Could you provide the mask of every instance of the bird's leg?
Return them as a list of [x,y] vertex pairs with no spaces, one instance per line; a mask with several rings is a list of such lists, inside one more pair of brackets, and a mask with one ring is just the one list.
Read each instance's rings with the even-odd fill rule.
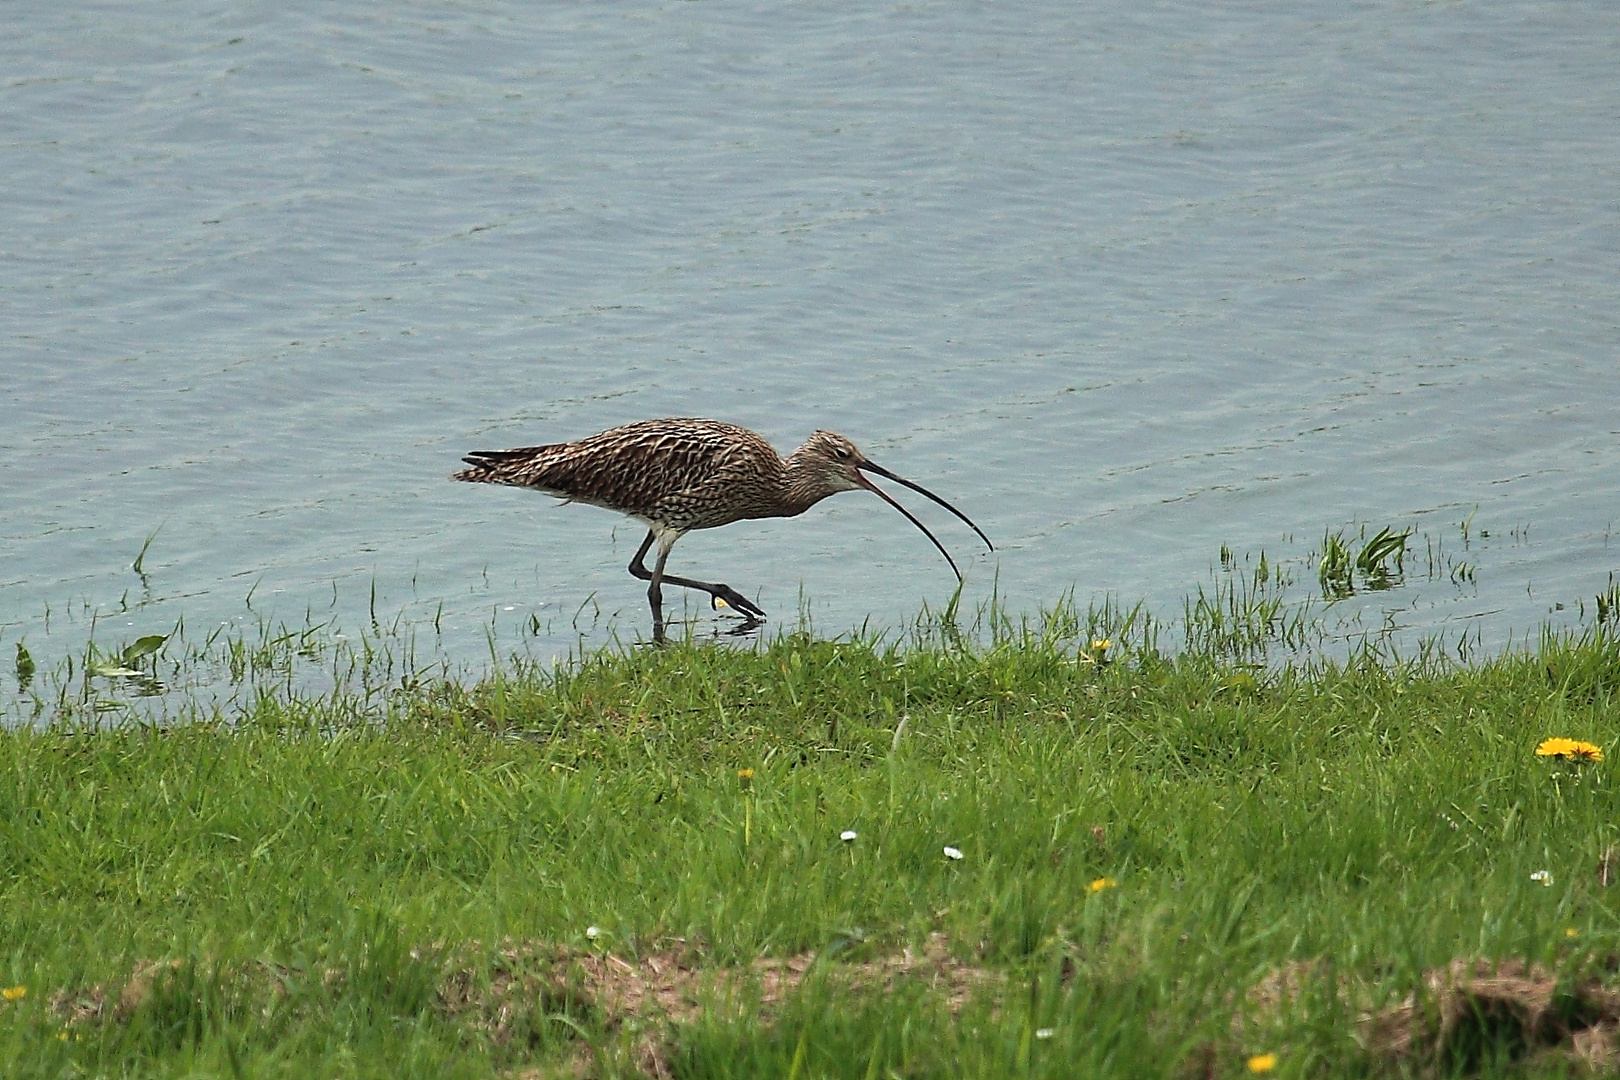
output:
[[668,544],[661,544],[655,568],[649,572],[644,565],[644,557],[656,538],[655,532],[650,530],[632,560],[628,570],[638,579],[649,581],[648,598],[652,617],[653,641],[660,645],[666,641],[661,609],[662,599],[661,584],[665,565],[673,540]]
[[662,617],[661,603],[662,599],[661,584],[667,559],[671,545],[661,544],[650,581],[648,593],[652,616],[654,641],[658,644],[663,644],[665,640],[665,630]]
[[644,557],[657,537],[651,529],[628,567],[630,573],[637,578],[651,582],[649,589],[649,602],[653,606],[655,629],[655,640],[663,640],[660,616],[661,602],[660,584],[664,583],[704,591],[712,597],[723,601],[750,620],[762,620],[767,616],[765,612],[728,585],[720,583],[709,583],[662,573],[673,539],[666,545],[661,544],[659,556],[654,569],[650,571],[644,565]]

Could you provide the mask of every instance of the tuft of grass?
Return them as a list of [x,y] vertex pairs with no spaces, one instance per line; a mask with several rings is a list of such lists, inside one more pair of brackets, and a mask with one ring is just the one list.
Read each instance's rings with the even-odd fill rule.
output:
[[163,526],[161,524],[148,534],[143,542],[131,567],[132,571],[145,582],[146,576],[144,569],[144,560],[152,544]]
[[1620,582],[1616,582],[1615,575],[1611,572],[1608,578],[1607,587],[1595,597],[1596,622],[1602,626],[1620,628]]
[[36,663],[23,643],[19,641],[15,646],[15,653],[14,670],[20,692],[25,694],[29,691],[32,681],[37,669]]
[[[1323,596],[1331,601],[1347,599],[1360,588],[1371,591],[1384,591],[1398,586],[1404,578],[1406,552],[1414,529],[1410,528],[1397,532],[1386,525],[1368,540],[1365,525],[1357,538],[1347,540],[1343,530],[1324,533],[1318,561],[1318,578]],[[1472,581],[1473,571],[1465,564],[1455,564],[1452,569],[1453,582]]]
[[1245,571],[1227,549],[1222,549],[1222,570],[1208,594],[1201,585],[1184,603],[1185,655],[1242,665],[1261,666],[1275,651],[1305,651],[1322,636],[1322,627],[1311,618],[1310,604],[1291,601],[1287,594],[1294,581],[1281,564],[1271,563],[1262,551],[1250,570]]

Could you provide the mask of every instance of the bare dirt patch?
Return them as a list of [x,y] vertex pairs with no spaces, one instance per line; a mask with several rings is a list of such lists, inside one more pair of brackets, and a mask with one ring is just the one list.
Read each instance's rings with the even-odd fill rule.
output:
[[[767,1013],[789,996],[815,968],[818,954],[810,952],[784,958],[760,958],[745,966],[723,967],[705,965],[698,951],[677,945],[627,959],[609,953],[574,950],[538,943],[507,943],[488,962],[488,985],[481,985],[476,961],[450,973],[439,995],[451,1014],[478,1013],[497,1040],[508,1036],[516,1000],[571,1008],[610,1025],[628,1020],[690,1022],[709,1006],[741,1005],[744,992],[758,986],[757,1004]],[[952,1012],[960,1009],[974,988],[995,978],[992,972],[951,957],[945,935],[936,933],[918,950],[907,947],[899,953],[865,961],[831,963],[827,975],[852,989],[889,992],[902,980],[922,980],[943,993]]]
[[[440,990],[442,1007],[504,1046],[550,1016],[571,1015],[613,1030],[632,1024],[640,1032],[632,1062],[642,1074],[662,1080],[673,1075],[669,1057],[673,1026],[692,1022],[707,1008],[741,1014],[752,1007],[768,1023],[775,1009],[816,970],[817,956],[813,951],[784,958],[760,958],[747,965],[728,967],[707,966],[699,951],[679,944],[629,958],[538,943],[506,943],[480,965],[476,960],[450,973]],[[860,962],[833,962],[824,973],[849,989],[889,993],[903,980],[921,980],[942,993],[951,1011],[960,1011],[975,987],[994,981],[994,973],[952,958],[944,934],[932,934],[922,948]],[[576,1076],[591,1074],[590,1051],[582,1047],[571,1067]]]
[[[1425,971],[1419,988],[1392,1005],[1372,1008],[1373,986],[1346,975],[1335,977],[1333,993],[1354,1013],[1357,1042],[1372,1059],[1393,1070],[1471,1071],[1496,1054],[1516,1058],[1561,1059],[1594,1074],[1608,1074],[1620,1067],[1620,993],[1595,975],[1561,976],[1539,965],[1510,960],[1495,964],[1488,961],[1456,959],[1444,967]],[[1248,1016],[1261,1024],[1276,1023],[1290,1002],[1297,1001],[1328,975],[1319,961],[1287,964],[1267,974],[1245,994]],[[1233,1018],[1233,1036],[1240,1036],[1245,1026],[1242,1015]]]
[[[890,993],[903,981],[922,982],[940,992],[953,1013],[960,1010],[976,987],[995,981],[995,973],[951,957],[945,935],[935,933],[919,948],[861,961],[821,960],[812,951],[788,957],[763,957],[745,965],[715,966],[699,950],[679,942],[632,958],[538,942],[507,942],[488,950],[450,955],[433,948],[412,953],[413,962],[435,965],[433,1004],[441,1015],[482,1033],[498,1046],[535,1042],[543,1025],[565,1023],[581,1030],[640,1032],[632,1062],[645,1076],[670,1077],[668,1054],[672,1029],[714,1009],[740,1016],[747,1010],[765,1021],[813,973],[856,991]],[[317,994],[343,993],[350,976],[341,966],[303,972],[255,961],[218,969],[177,959],[137,960],[124,978],[54,992],[47,998],[52,1014],[67,1027],[128,1023],[157,993],[187,995],[212,986],[238,1005],[267,1008],[296,982]],[[592,1073],[591,1050],[583,1040],[571,1070],[580,1076]]]
[[1423,992],[1412,994],[1396,1005],[1360,1018],[1359,1039],[1373,1055],[1388,1059],[1412,1059],[1475,1065],[1486,1051],[1504,1049],[1516,1055],[1564,1056],[1595,1071],[1609,1071],[1617,1060],[1616,1030],[1620,1027],[1620,993],[1602,984],[1596,977],[1562,978],[1540,966],[1511,961],[1494,966],[1485,961],[1453,960],[1447,967],[1426,972]]
[[53,992],[48,1000],[52,1012],[68,1024],[94,1024],[110,1019],[122,1021],[128,1019],[150,996],[158,980],[171,974],[182,966],[181,960],[140,960],[135,963],[128,977],[116,985],[100,984],[72,990],[62,989]]

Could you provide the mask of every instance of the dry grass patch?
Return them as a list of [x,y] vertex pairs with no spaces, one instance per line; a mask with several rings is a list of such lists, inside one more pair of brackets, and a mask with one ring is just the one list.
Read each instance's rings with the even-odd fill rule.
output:
[[[1498,1054],[1515,1059],[1562,1059],[1593,1074],[1610,1074],[1620,1067],[1620,992],[1593,974],[1561,976],[1538,964],[1459,959],[1425,972],[1419,988],[1392,1005],[1374,1008],[1374,986],[1348,975],[1333,977],[1331,988],[1322,987],[1328,970],[1321,962],[1290,963],[1268,973],[1245,994],[1246,1012],[1233,1016],[1232,1037],[1241,1040],[1248,1026],[1276,1029],[1287,1010],[1320,987],[1338,997],[1353,1017],[1356,1042],[1373,1060],[1393,1070],[1471,1072]],[[1613,972],[1615,962],[1594,960],[1587,967]]]
[[[628,959],[605,952],[586,951],[541,943],[510,943],[500,946],[488,961],[469,958],[449,974],[440,991],[440,1000],[450,1015],[479,1017],[473,1021],[499,1041],[508,1040],[519,1015],[536,1007],[586,1016],[610,1026],[627,1021],[688,1023],[710,1006],[741,1008],[747,990],[757,986],[758,1003],[767,1017],[817,967],[817,953],[808,952],[784,958],[760,957],[744,967],[705,966],[700,951],[680,943]],[[959,1011],[974,988],[994,979],[992,971],[952,958],[945,934],[933,933],[920,951],[907,946],[899,953],[863,961],[827,963],[824,973],[851,989],[888,993],[902,980],[921,980],[944,995],[952,1012]],[[481,969],[489,971],[487,983],[480,976]]]
[[[83,987],[57,989],[47,999],[51,1014],[68,1026],[95,1025],[105,1022],[127,1022],[159,991],[171,989],[177,977],[187,969],[187,962],[176,958],[159,960],[141,959],[134,963],[128,976],[122,980]],[[252,962],[214,973],[214,984],[235,995],[265,992],[278,995],[285,992],[285,981],[292,973],[290,969],[261,962]]]
[[[819,961],[814,951],[783,958],[761,957],[746,965],[724,967],[706,964],[702,950],[677,942],[633,958],[539,942],[511,942],[450,957],[436,949],[412,951],[411,962],[438,966],[431,1006],[445,1018],[477,1031],[498,1047],[538,1043],[543,1026],[561,1023],[583,1035],[592,1030],[641,1032],[634,1063],[646,1076],[669,1076],[667,1050],[674,1027],[695,1021],[707,1008],[742,1015],[749,1008],[768,1023],[780,1005],[814,972],[857,992],[890,993],[903,981],[921,981],[942,994],[952,1012],[960,1010],[976,987],[996,980],[993,972],[951,957],[946,936],[935,932],[920,948],[862,961]],[[50,1012],[67,1027],[128,1023],[156,994],[199,996],[212,990],[217,1000],[268,1012],[296,982],[329,995],[347,993],[351,973],[339,966],[308,972],[255,961],[217,970],[178,959],[142,960],[123,979],[55,991],[48,998]],[[595,1048],[582,1046],[565,1072],[589,1075]]]
[[1561,977],[1539,966],[1509,960],[1497,965],[1460,959],[1424,973],[1423,988],[1393,1006],[1358,1018],[1358,1040],[1371,1054],[1382,1059],[1442,1062],[1467,1066],[1477,1064],[1486,1053],[1504,1050],[1513,1056],[1564,1056],[1597,1072],[1609,1072],[1620,1059],[1615,1036],[1620,1027],[1620,992],[1603,984],[1596,976]]

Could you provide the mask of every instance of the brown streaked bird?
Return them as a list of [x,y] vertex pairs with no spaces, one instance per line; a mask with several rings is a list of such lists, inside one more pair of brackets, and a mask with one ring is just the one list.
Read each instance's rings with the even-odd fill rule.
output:
[[[964,521],[994,550],[986,535],[962,512],[932,492],[869,461],[845,436],[819,430],[784,460],[761,435],[736,425],[705,419],[675,418],[637,422],[567,443],[468,454],[463,460],[471,467],[453,475],[455,480],[525,487],[551,494],[568,502],[582,502],[623,513],[649,526],[649,532],[629,565],[629,573],[648,584],[654,642],[663,642],[662,583],[708,592],[717,608],[722,602],[748,617],[747,629],[758,625],[766,613],[730,586],[664,574],[671,546],[688,531],[717,527],[744,519],[797,516],[831,494],[860,488],[871,491],[896,508],[934,543],[961,580],[956,564],[939,540],[912,514],[862,474],[873,472],[921,493]],[[654,568],[647,570],[643,559],[656,540],[659,547]]]

